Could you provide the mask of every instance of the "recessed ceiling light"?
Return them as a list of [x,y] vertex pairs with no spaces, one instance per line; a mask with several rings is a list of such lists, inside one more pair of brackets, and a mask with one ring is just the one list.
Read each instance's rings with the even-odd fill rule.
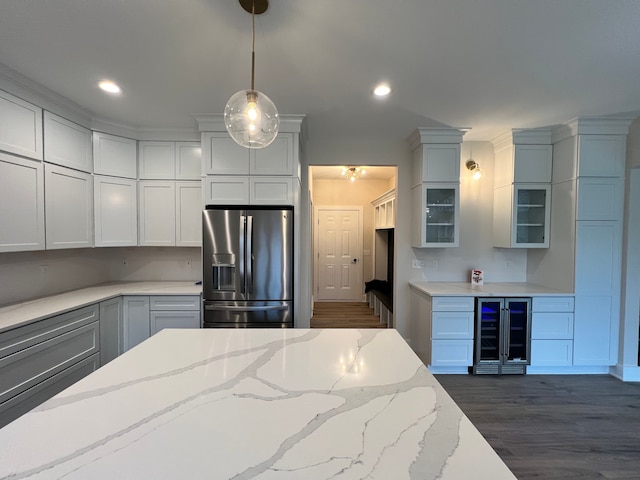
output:
[[376,86],[374,90],[374,94],[377,96],[382,97],[389,95],[391,91],[391,89],[389,85],[385,83]]
[[122,91],[121,87],[114,82],[110,80],[103,80],[98,83],[99,88],[108,93],[113,94],[120,94]]

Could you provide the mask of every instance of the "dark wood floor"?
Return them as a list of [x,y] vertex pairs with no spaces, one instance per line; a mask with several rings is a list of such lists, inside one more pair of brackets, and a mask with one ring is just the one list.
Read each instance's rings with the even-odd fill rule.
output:
[[597,375],[510,375],[500,376],[478,375],[436,375],[437,379],[514,473],[519,480],[536,479],[640,479],[640,383],[623,383],[611,376]]
[[385,324],[380,323],[380,317],[373,314],[373,309],[369,308],[367,302],[316,302],[311,320],[311,328],[386,328]]

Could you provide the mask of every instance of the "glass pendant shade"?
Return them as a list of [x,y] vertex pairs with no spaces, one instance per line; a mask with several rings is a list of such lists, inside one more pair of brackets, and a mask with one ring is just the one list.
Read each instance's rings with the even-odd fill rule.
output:
[[255,149],[265,148],[273,142],[279,132],[279,119],[278,112],[273,102],[264,94],[255,90],[241,90],[232,95],[225,106],[224,115],[224,120],[227,131],[235,142],[244,147]]

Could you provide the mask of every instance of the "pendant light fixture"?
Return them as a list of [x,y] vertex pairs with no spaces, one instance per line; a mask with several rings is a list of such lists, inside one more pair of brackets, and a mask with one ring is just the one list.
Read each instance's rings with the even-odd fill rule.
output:
[[268,0],[240,0],[240,6],[252,15],[252,43],[251,66],[251,86],[249,90],[241,90],[232,95],[225,106],[224,115],[225,126],[232,139],[241,146],[253,149],[258,149],[266,147],[276,138],[279,128],[279,119],[278,112],[273,102],[264,94],[254,89],[255,51],[255,15],[264,13],[268,7]]

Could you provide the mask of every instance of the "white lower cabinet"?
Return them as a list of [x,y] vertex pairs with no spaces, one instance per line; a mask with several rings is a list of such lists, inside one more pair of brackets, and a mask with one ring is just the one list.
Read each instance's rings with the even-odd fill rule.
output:
[[149,318],[149,296],[123,296],[123,352],[127,351],[146,339],[150,337]]
[[4,425],[61,391],[100,366],[100,354],[99,309],[97,304],[82,308],[7,331],[0,334],[0,426]]
[[443,296],[430,296],[412,287],[411,292],[411,313],[412,321],[411,344],[418,355],[433,373],[467,373],[469,367],[473,365],[474,313],[475,297]]
[[433,297],[431,313],[431,335],[432,347],[430,367],[461,367],[466,368],[473,365],[474,313],[474,297]]
[[44,250],[45,246],[44,185],[43,167],[41,162],[19,158],[0,152],[0,252],[8,252],[38,250]]
[[104,365],[114,359],[122,353],[123,337],[123,327],[122,296],[104,301],[99,304],[100,320],[100,366]]
[[91,174],[55,165],[45,164],[46,240],[46,249],[85,248],[93,247],[93,180]]
[[124,343],[124,352],[165,328],[201,328],[201,297],[190,295],[183,296],[177,295],[169,296],[127,296],[123,297]]
[[94,175],[95,245],[99,247],[118,246],[137,246],[138,221],[137,208],[137,181],[132,179]]
[[574,297],[533,297],[532,304],[531,349],[531,367],[564,367],[573,365],[574,310]]

